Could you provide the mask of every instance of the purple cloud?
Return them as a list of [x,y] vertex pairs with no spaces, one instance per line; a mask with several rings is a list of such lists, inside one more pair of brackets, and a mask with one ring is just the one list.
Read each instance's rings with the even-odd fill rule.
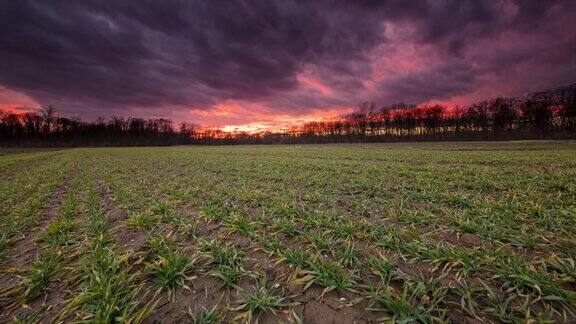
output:
[[2,1],[0,9],[0,87],[31,98],[40,104],[55,104],[61,112],[88,118],[136,113],[142,115],[175,116],[184,120],[190,111],[209,111],[224,103],[269,110],[270,114],[294,115],[351,106],[363,100],[390,102],[404,101],[413,103],[488,95],[514,94],[538,87],[549,87],[576,81],[576,6],[574,1],[511,1],[458,1],[289,1],[86,1],[76,2]]

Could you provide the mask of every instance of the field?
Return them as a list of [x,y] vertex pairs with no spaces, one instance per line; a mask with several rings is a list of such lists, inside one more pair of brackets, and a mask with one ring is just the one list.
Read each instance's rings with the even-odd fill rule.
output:
[[113,148],[16,151],[0,151],[0,321],[173,322],[214,323],[220,322],[303,323],[424,322],[576,322],[576,142],[431,143],[364,145]]

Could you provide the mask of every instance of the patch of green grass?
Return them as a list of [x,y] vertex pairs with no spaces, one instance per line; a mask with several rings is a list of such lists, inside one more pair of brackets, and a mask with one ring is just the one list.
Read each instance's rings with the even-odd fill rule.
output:
[[280,253],[280,252],[284,247],[282,240],[281,240],[274,236],[266,235],[261,235],[255,234],[256,240],[262,244],[263,250],[269,253]]
[[293,221],[283,218],[277,218],[279,219],[274,219],[273,223],[271,225],[271,229],[276,230],[282,233],[286,236],[288,237],[292,237],[298,234],[298,232],[295,227]]
[[444,305],[444,300],[448,292],[448,288],[442,286],[434,279],[428,280],[424,280],[416,278],[410,278],[404,282],[401,292],[396,292],[388,286],[381,286],[372,291],[368,295],[372,303],[371,310],[376,310],[381,311],[392,315],[381,319],[387,319],[393,322],[411,322],[432,323],[436,321],[446,321],[447,310]]
[[357,226],[357,223],[353,223],[348,221],[344,222],[340,221],[336,221],[338,222],[333,223],[331,227],[331,231],[337,236],[340,238],[345,239],[349,239],[353,237],[361,235]]
[[502,283],[502,289],[508,294],[515,294],[529,301],[538,300],[542,300],[547,305],[553,306],[556,305],[568,307],[576,303],[576,292],[565,288],[559,283],[555,279],[552,274],[546,271],[545,264],[529,264],[527,266],[525,261],[518,257],[512,257],[509,262],[510,267],[494,276]]
[[239,267],[243,266],[244,262],[244,253],[238,250],[232,245],[226,244],[221,243],[216,240],[204,240],[200,242],[200,250],[204,252],[210,263],[211,263],[233,267]]
[[237,215],[230,218],[226,220],[226,224],[227,228],[233,232],[237,232],[241,235],[248,237],[252,237],[254,236],[257,225],[246,218]]
[[171,235],[155,234],[151,234],[148,239],[147,245],[150,253],[156,255],[161,255],[169,253],[173,250],[176,244],[175,240]]
[[28,270],[28,273],[23,283],[26,288],[24,292],[25,299],[31,299],[40,296],[49,282],[53,280],[61,266],[62,256],[61,251],[54,249],[49,249],[41,252],[32,262]]
[[149,213],[144,212],[137,213],[131,214],[125,222],[126,226],[144,230],[150,230],[157,224],[157,220],[154,216]]
[[236,285],[239,281],[246,273],[244,269],[240,267],[234,267],[226,265],[217,265],[209,271],[209,274],[217,278],[221,279],[224,285],[233,287],[239,289]]
[[234,286],[246,273],[244,266],[245,263],[244,259],[245,257],[243,252],[237,250],[233,245],[223,244],[215,240],[204,240],[200,242],[200,248],[211,267],[209,274],[222,280],[225,285]]
[[173,296],[176,290],[181,287],[189,289],[185,282],[191,279],[190,273],[193,269],[195,262],[195,258],[189,258],[183,255],[182,253],[174,251],[166,251],[157,257],[154,261],[147,264],[149,271],[154,275],[156,284],[159,290],[167,289],[172,296]]
[[194,239],[198,237],[199,231],[198,226],[197,224],[180,222],[182,223],[179,223],[178,230],[182,233],[187,237],[191,239]]
[[40,241],[48,244],[53,245],[64,246],[69,245],[75,242],[74,234],[78,224],[75,220],[63,219],[58,219],[49,224],[45,231],[40,237]]
[[46,292],[50,283],[55,281],[57,275],[62,268],[63,263],[61,251],[51,248],[40,251],[24,271],[24,275],[22,279],[14,283],[8,283],[0,288],[0,299],[6,312],[11,312],[16,309],[39,297]]
[[166,216],[167,215],[171,212],[170,209],[170,208],[167,202],[161,201],[163,202],[159,202],[152,206],[152,212],[153,212],[158,215],[162,216]]
[[326,237],[320,234],[314,232],[310,232],[307,236],[307,238],[312,246],[320,253],[325,253],[331,249],[334,243],[334,240],[330,237]]
[[325,287],[324,293],[337,289],[343,289],[347,290],[352,289],[354,283],[350,276],[350,274],[336,262],[312,260],[307,262],[311,270],[304,270],[305,277],[299,280],[303,283],[305,283],[304,290],[313,284],[317,284],[320,286]]
[[373,274],[379,277],[381,282],[384,286],[388,286],[388,284],[392,281],[394,274],[394,267],[392,263],[388,259],[383,256],[378,256],[370,259],[368,265],[368,267]]
[[202,211],[202,216],[207,220],[218,221],[222,221],[227,215],[225,211],[217,205],[212,205],[205,207]]
[[285,262],[291,266],[302,268],[307,264],[308,259],[307,255],[304,251],[296,249],[288,248],[287,248],[280,252],[281,256],[279,260],[281,262]]
[[79,318],[93,322],[103,323],[116,322],[140,322],[152,312],[154,304],[141,302],[141,298],[146,294],[143,288],[141,279],[138,274],[133,272],[128,261],[128,255],[120,255],[112,248],[108,247],[93,251],[91,256],[84,261],[84,271],[81,278],[84,283],[82,289],[69,300],[66,307],[60,314],[61,318],[74,313],[78,314]]
[[344,246],[339,249],[338,256],[338,263],[345,267],[354,268],[358,263],[358,252],[355,247],[353,242],[347,241]]
[[284,302],[285,298],[277,295],[266,287],[266,281],[261,280],[258,285],[254,290],[245,292],[245,296],[243,297],[237,302],[238,306],[232,309],[236,311],[240,311],[244,312],[235,318],[238,319],[243,319],[248,322],[252,322],[252,318],[262,313],[270,313],[275,314],[280,309],[290,305]]
[[218,306],[214,306],[210,308],[204,309],[198,314],[196,314],[189,310],[190,319],[193,324],[215,324],[222,323],[226,314],[216,307]]

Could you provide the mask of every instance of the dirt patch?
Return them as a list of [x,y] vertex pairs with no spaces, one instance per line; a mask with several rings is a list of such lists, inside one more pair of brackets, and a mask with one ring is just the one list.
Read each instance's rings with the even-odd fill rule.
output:
[[113,229],[114,236],[118,245],[123,249],[137,253],[141,251],[147,242],[147,236],[142,232],[138,230],[130,228],[121,227],[117,227]]
[[452,232],[445,232],[441,233],[437,239],[448,242],[454,245],[459,246],[470,248],[480,247],[491,248],[495,248],[494,244],[479,236],[474,234],[469,233],[465,233],[450,231]]
[[104,205],[106,214],[108,215],[108,220],[109,224],[112,229],[112,233],[118,245],[123,249],[137,253],[143,249],[147,242],[147,237],[145,233],[136,229],[126,227],[121,223],[128,218],[128,213],[123,209],[119,207],[113,199],[110,189],[100,178],[96,177],[97,187]]
[[187,322],[191,321],[189,313],[197,314],[216,305],[229,305],[232,301],[231,297],[234,293],[231,289],[223,288],[221,283],[217,278],[208,276],[201,276],[188,283],[190,289],[181,288],[176,293],[174,300],[170,301],[169,297],[166,292],[161,293],[161,298],[154,312],[146,321],[152,323],[159,322],[168,323]]
[[305,303],[303,307],[303,319],[304,323],[312,323],[334,324],[345,323],[369,323],[365,320],[357,318],[358,314],[355,310],[349,307],[335,308],[324,302],[313,300]]
[[[66,281],[58,280],[49,283],[46,288],[46,292],[42,298],[37,298],[27,303],[27,307],[19,307],[6,317],[23,320],[28,316],[30,316],[36,311],[41,310],[41,311],[37,320],[40,322],[48,322],[55,318],[57,315],[64,307],[63,301],[69,296],[70,288],[70,283]],[[3,317],[0,317],[0,322],[2,321]]]

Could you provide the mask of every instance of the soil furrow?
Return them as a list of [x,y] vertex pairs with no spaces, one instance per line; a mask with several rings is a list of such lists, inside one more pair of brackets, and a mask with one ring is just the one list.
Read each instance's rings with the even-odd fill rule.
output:
[[114,239],[120,248],[137,253],[141,251],[146,244],[147,240],[146,234],[142,231],[124,226],[122,222],[128,219],[128,213],[117,204],[114,200],[109,187],[105,183],[102,179],[96,177],[97,188],[105,207],[105,211],[109,217],[108,220]]
[[10,249],[9,254],[13,257],[4,264],[5,273],[0,278],[0,287],[12,284],[19,278],[15,273],[20,271],[37,255],[42,246],[36,242],[39,237],[53,220],[58,216],[63,199],[67,193],[70,185],[77,172],[74,168],[64,179],[59,187],[51,196],[44,211],[39,218],[35,227],[22,234],[21,238],[16,241],[14,245]]

